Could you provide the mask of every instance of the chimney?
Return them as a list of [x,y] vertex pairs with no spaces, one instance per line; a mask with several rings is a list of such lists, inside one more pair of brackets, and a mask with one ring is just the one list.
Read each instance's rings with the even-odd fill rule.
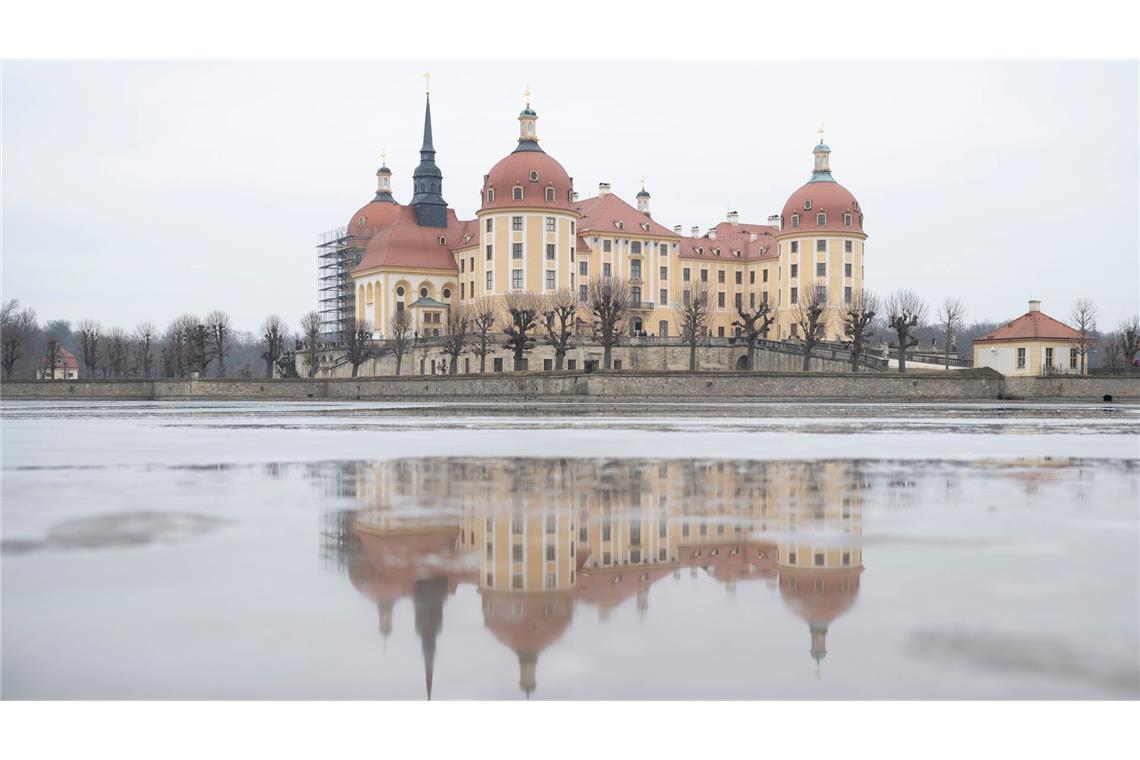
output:
[[578,191],[572,191],[572,202],[578,203],[579,199],[579,195]]
[[708,234],[708,238],[711,240],[715,240],[716,238],[716,231],[715,226],[714,228],[710,228],[707,234]]
[[754,232],[750,232],[750,242],[754,242],[757,238],[757,234]]
[[1029,312],[1031,313],[1040,312],[1040,308],[1041,300],[1031,300],[1028,302],[1029,306]]
[[691,227],[691,237],[696,238],[700,236],[699,232],[699,228],[698,226],[695,226]]
[[739,223],[738,221],[739,215],[737,211],[730,211],[727,215],[727,220],[730,224],[735,225]]
[[598,197],[604,196],[610,193],[611,185],[607,182],[599,182],[598,189]]
[[683,229],[681,225],[675,225],[673,228],[674,233],[677,235],[681,235],[682,233],[682,229]]
[[770,215],[768,218],[768,225],[774,227],[778,230],[782,229],[782,224],[780,215]]

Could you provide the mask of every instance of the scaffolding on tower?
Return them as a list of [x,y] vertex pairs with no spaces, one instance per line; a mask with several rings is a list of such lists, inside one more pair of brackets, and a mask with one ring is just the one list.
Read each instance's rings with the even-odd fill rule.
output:
[[357,226],[349,227],[342,226],[321,234],[318,239],[317,249],[318,267],[318,311],[320,319],[322,343],[335,345],[343,342],[346,323],[354,314],[354,294],[352,284],[351,272],[360,262],[368,241],[376,231],[370,227]]

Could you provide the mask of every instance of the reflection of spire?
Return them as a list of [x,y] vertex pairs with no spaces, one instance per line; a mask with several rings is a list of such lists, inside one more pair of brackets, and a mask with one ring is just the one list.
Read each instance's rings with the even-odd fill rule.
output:
[[520,680],[519,685],[525,693],[528,700],[531,694],[536,688],[536,675],[537,653],[524,653],[520,652],[518,656],[520,667]]
[[442,627],[442,608],[448,592],[448,583],[445,577],[422,581],[417,581],[413,597],[415,613],[415,629],[421,640],[424,663],[427,698],[431,700],[436,641]]
[[811,646],[810,653],[818,665],[827,656],[826,643],[826,638],[829,626],[825,623],[810,623],[809,628],[811,635]]
[[379,615],[379,629],[386,642],[392,631],[393,625],[393,603],[390,601],[385,601],[378,605]]

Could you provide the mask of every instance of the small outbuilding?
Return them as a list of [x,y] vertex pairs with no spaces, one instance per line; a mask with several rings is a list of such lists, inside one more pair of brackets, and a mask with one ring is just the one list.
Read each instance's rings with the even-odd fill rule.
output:
[[1047,374],[1081,374],[1081,334],[1073,328],[1043,313],[1038,300],[1030,300],[1028,312],[975,340],[973,344],[974,367],[990,367],[1007,376],[1035,376]]

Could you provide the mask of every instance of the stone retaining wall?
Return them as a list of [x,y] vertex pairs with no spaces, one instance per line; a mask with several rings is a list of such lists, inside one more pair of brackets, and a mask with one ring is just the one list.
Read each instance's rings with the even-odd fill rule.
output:
[[1140,401],[1140,377],[1108,377],[1004,378],[988,370],[966,370],[949,373],[864,374],[749,372],[696,373],[678,372],[617,372],[588,375],[576,372],[546,372],[443,376],[414,376],[348,379],[290,379],[268,380],[224,379],[124,381],[109,380],[10,382],[0,385],[2,398],[157,399],[401,399],[469,399],[537,397],[700,398],[897,400],[942,399],[946,400],[1051,399],[1098,401],[1108,393],[1118,400]]

